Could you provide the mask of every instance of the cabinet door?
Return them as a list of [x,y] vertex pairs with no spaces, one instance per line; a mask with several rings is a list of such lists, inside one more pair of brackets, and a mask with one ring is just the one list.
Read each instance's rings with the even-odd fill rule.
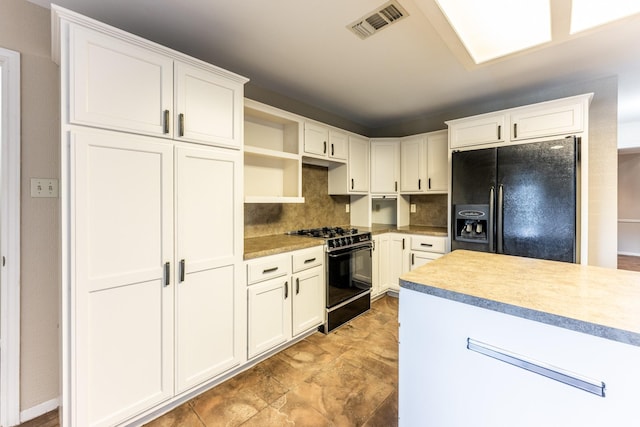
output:
[[427,191],[437,191],[444,192],[448,191],[448,136],[446,131],[427,136],[427,184],[426,182]]
[[353,136],[349,136],[349,156],[348,160],[349,188],[349,192],[359,193],[360,192],[369,192],[369,167],[370,163],[369,154],[369,140],[362,138]]
[[442,254],[437,254],[433,253],[412,251],[410,257],[410,266],[409,270],[412,270],[421,266],[438,258],[442,256]]
[[501,142],[505,140],[506,131],[505,126],[505,114],[501,113],[500,114],[488,115],[461,120],[449,125],[450,142],[450,149],[468,146],[490,143]]
[[294,275],[292,279],[292,293],[293,297],[292,302],[292,332],[294,336],[318,326],[324,322],[325,292],[325,283],[323,271],[323,267],[318,266]]
[[329,130],[329,148],[328,152],[329,158],[339,160],[347,160],[348,154],[348,134],[334,130]]
[[399,278],[401,275],[409,270],[409,260],[407,254],[407,249],[409,245],[409,237],[401,234],[390,234],[389,251],[389,285],[390,289],[397,292],[400,289],[399,284]]
[[374,141],[371,142],[371,192],[380,194],[389,193],[394,193],[398,192],[400,159],[400,148],[397,140]]
[[148,137],[105,131],[82,129],[70,133],[71,163],[74,178],[70,187],[71,207],[71,253],[73,273],[71,286],[74,339],[72,350],[73,368],[75,425],[90,426],[114,425],[173,396],[173,294],[175,283],[168,271],[173,271],[173,146]]
[[168,116],[173,107],[173,60],[142,47],[78,26],[71,26],[70,31],[70,50],[69,54],[70,68],[74,73],[68,77],[69,91],[69,100],[68,121],[72,123],[120,130],[128,132],[170,137],[171,123],[165,123],[165,110]]
[[378,293],[386,292],[390,287],[390,266],[392,261],[390,257],[390,234],[384,234],[379,237],[378,253],[379,265],[379,286]]
[[401,153],[401,164],[400,168],[401,174],[401,191],[415,193],[420,192],[424,192],[427,187],[426,177],[427,161],[425,147],[425,140],[424,136],[414,136],[402,140],[400,149]]
[[238,329],[242,323],[241,306],[243,299],[240,294],[241,271],[238,266],[242,259],[240,237],[242,233],[241,224],[242,201],[240,183],[241,155],[238,151],[209,148],[194,148],[181,146],[176,148],[176,262],[176,324],[177,386],[178,392],[186,390],[239,364],[241,357],[240,339],[244,333]]
[[291,291],[288,278],[278,278],[257,284],[249,286],[247,290],[248,294],[248,357],[251,358],[271,349],[287,341],[291,334]]
[[304,153],[319,156],[326,157],[328,150],[328,141],[329,135],[328,128],[312,122],[305,122],[304,127]]
[[372,256],[372,291],[371,296],[374,297],[381,293],[380,268],[380,250],[381,252],[380,243],[380,239],[377,235],[372,238],[373,243]]
[[524,108],[514,111],[511,115],[511,122],[512,140],[519,140],[533,138],[566,134],[583,131],[583,119],[584,115],[582,102],[572,104],[553,107],[546,106],[541,108]]
[[241,148],[241,122],[243,103],[243,90],[242,85],[231,81],[204,69],[176,62],[175,67],[175,94],[176,104],[174,120],[176,124],[174,133],[176,139],[237,148]]

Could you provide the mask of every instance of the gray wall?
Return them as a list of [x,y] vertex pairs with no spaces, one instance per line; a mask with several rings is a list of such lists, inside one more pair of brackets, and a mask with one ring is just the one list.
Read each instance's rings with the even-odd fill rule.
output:
[[58,330],[59,310],[60,268],[59,199],[30,198],[30,178],[59,178],[59,122],[58,67],[51,61],[50,11],[23,0],[0,0],[0,46],[21,53],[21,280],[21,330],[20,407],[24,410],[57,398],[59,394],[59,338]]

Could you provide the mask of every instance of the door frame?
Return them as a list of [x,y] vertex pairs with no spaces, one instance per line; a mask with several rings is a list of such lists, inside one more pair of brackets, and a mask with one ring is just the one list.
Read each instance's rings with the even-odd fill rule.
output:
[[0,337],[3,344],[0,350],[0,426],[12,426],[20,423],[20,147],[21,143],[20,116],[21,109],[20,98],[20,53],[0,47],[0,71],[2,75],[1,117],[2,123],[0,138],[0,197],[1,201],[0,224]]

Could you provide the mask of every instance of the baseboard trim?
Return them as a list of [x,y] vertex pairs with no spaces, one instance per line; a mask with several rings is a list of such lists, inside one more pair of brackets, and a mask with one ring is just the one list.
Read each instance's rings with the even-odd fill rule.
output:
[[24,410],[20,412],[20,422],[23,423],[27,421],[31,420],[45,414],[58,408],[60,403],[60,398],[55,398],[32,407]]
[[617,255],[629,256],[633,256],[640,257],[640,253],[633,252],[629,252],[621,251],[617,253],[619,254]]

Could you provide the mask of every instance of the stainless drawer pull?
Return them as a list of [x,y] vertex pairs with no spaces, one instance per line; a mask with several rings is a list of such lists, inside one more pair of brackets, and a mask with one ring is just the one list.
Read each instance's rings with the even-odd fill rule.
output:
[[422,246],[429,247],[433,247],[433,244],[423,243],[419,244]]
[[263,274],[266,274],[274,272],[278,270],[278,267],[274,267],[272,268],[264,269],[263,272]]
[[316,260],[315,256],[314,258],[308,259],[303,262],[306,264],[312,262],[314,262]]
[[517,354],[468,338],[467,341],[467,349],[496,359],[538,374],[599,396],[605,397],[605,383],[601,381],[591,379],[569,371],[531,359],[521,355]]

